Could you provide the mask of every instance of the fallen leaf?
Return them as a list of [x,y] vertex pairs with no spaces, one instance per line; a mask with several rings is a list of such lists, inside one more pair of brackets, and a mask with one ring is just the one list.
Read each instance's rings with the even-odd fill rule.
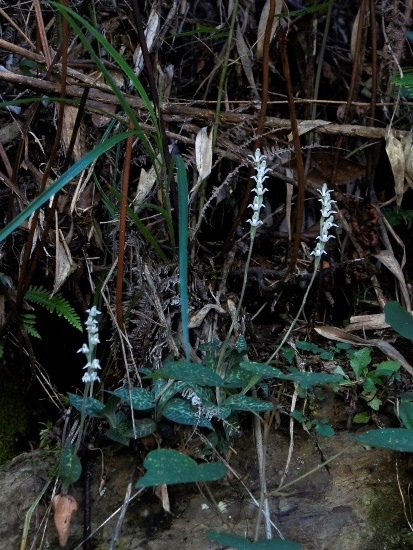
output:
[[387,267],[396,278],[398,280],[403,297],[404,305],[409,312],[411,310],[410,301],[410,295],[406,283],[402,269],[394,255],[391,251],[387,250],[383,250],[378,253],[373,255],[373,257],[377,258],[383,265]]
[[[319,189],[324,183],[338,185],[345,185],[351,183],[365,174],[366,168],[358,163],[342,157],[336,158],[335,152],[316,151],[311,153],[310,168],[306,182],[311,187]],[[292,169],[296,177],[296,160],[292,159],[286,166]]]
[[[158,33],[159,29],[159,16],[156,10],[152,9],[150,13],[149,17],[145,31],[145,36],[147,48],[148,52],[151,53],[154,45],[155,39]],[[139,76],[142,70],[144,65],[144,61],[141,47],[142,46],[138,45],[134,53],[133,58],[135,63],[134,66],[134,71],[137,77]]]
[[[263,53],[264,40],[266,27],[269,14],[270,4],[270,0],[267,0],[262,10],[259,22],[258,28],[257,39],[256,56],[257,60],[262,59]],[[281,13],[282,11],[283,4],[282,0],[276,0],[275,11],[275,15],[271,31],[271,36],[270,41],[274,37],[276,30],[280,22],[280,18],[276,15]]]
[[77,510],[78,506],[77,502],[73,496],[65,494],[56,494],[51,501],[51,505],[54,515],[54,521],[59,540],[60,546],[65,546],[68,540],[70,534],[71,520],[73,512]]
[[408,133],[403,137],[402,142],[405,164],[405,176],[408,183],[413,189],[413,143],[412,134]]
[[256,86],[252,68],[251,51],[246,42],[243,33],[239,24],[237,24],[236,37],[236,43],[238,54],[240,58],[243,69],[248,81],[251,90],[255,98],[258,99],[260,97]]
[[161,502],[162,503],[162,507],[166,512],[171,513],[169,497],[168,492],[168,488],[166,484],[161,484],[163,485],[156,486],[154,492],[155,494]]
[[400,140],[395,137],[393,131],[389,129],[386,139],[386,150],[393,174],[395,187],[396,205],[400,207],[403,199],[404,191],[405,164],[403,146]]
[[212,139],[213,135],[212,130],[208,136],[208,128],[204,126],[198,133],[195,140],[195,147],[196,163],[198,174],[197,182],[191,190],[191,200],[193,200],[202,182],[210,175],[212,167]]

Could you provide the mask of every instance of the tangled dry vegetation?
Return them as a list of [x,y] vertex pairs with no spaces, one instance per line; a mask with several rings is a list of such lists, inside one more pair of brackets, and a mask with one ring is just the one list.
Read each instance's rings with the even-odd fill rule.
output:
[[[312,335],[315,326],[324,337],[355,342],[354,331],[380,331],[386,327],[382,310],[387,300],[396,298],[410,311],[411,245],[410,227],[413,178],[411,125],[412,113],[408,95],[393,82],[411,62],[410,0],[311,2],[234,0],[139,2],[135,0],[62,1],[60,5],[34,0],[0,3],[1,37],[0,213],[2,227],[15,218],[60,176],[68,173],[67,183],[1,242],[1,336],[4,342],[3,370],[24,380],[28,391],[42,375],[32,340],[21,318],[29,285],[40,285],[56,293],[60,291],[80,314],[89,307],[96,293],[104,302],[107,341],[102,382],[110,390],[126,376],[138,379],[137,365],[159,366],[166,355],[182,355],[178,259],[179,195],[171,161],[176,153],[184,156],[189,182],[189,302],[192,361],[199,361],[198,346],[215,338],[223,341],[239,296],[249,236],[246,224],[254,171],[248,156],[259,147],[265,154],[270,168],[264,224],[258,229],[242,316],[234,332],[245,334],[252,359],[267,357],[300,305],[312,270],[310,254],[319,231],[317,190],[326,182],[337,200],[337,229],[297,334]],[[48,325],[37,327],[47,346],[67,338]],[[103,148],[98,145],[121,131],[141,131]],[[141,89],[111,54],[111,45],[138,78]],[[85,158],[89,160],[70,178],[70,168]],[[84,28],[74,13],[89,22],[96,33]],[[75,10],[66,18],[65,5]],[[73,361],[72,352],[60,362]]]

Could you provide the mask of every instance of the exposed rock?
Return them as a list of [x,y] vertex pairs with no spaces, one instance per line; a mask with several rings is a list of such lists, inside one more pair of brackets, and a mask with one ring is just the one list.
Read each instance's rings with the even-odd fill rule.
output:
[[[329,439],[320,438],[318,449],[314,440],[297,427],[293,456],[283,495],[270,496],[272,519],[285,537],[301,543],[306,550],[369,550],[413,548],[413,536],[404,517],[403,504],[397,481],[397,469],[403,494],[408,505],[407,491],[409,480],[406,455],[378,449],[367,449],[350,441],[343,433]],[[202,550],[215,550],[223,547],[205,537],[205,531],[211,529],[252,536],[257,509],[236,479],[226,479],[210,486],[217,502],[225,503],[226,509],[220,515],[194,485],[173,486],[169,489],[173,514],[165,513],[152,490],[146,490],[130,503],[115,547],[120,550],[164,550],[170,548]],[[0,506],[2,518],[0,529],[0,549],[20,548],[26,513],[47,482],[52,479],[44,497],[32,515],[26,548],[60,548],[51,516],[47,512],[54,481],[51,477],[57,457],[47,450],[21,455],[0,469]],[[103,471],[100,452],[96,450],[96,460],[93,465],[92,502],[92,530],[99,529],[93,539],[93,549],[108,549],[118,519],[118,514],[99,528],[122,504],[128,482],[134,469],[135,460],[129,449],[117,454],[104,448]],[[246,433],[236,446],[237,453],[230,462],[255,496],[259,499],[259,483],[258,468],[252,436]],[[285,465],[289,443],[288,435],[280,431],[271,433],[267,453],[267,476],[269,493],[277,488]],[[71,534],[66,548],[75,549],[83,541],[82,477],[72,492],[79,504],[79,510],[73,514]],[[344,453],[334,461],[324,466],[292,486],[286,484],[320,465],[321,452],[327,460],[349,445]],[[101,485],[102,474],[107,480]]]

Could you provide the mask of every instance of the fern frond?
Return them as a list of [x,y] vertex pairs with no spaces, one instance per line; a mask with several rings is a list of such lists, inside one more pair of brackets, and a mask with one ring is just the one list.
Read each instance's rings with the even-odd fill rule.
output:
[[36,315],[32,313],[22,313],[21,318],[25,329],[29,335],[35,337],[39,339],[41,339],[41,337],[35,325],[36,321]]
[[52,297],[50,291],[41,286],[30,286],[25,295],[25,299],[41,306],[45,308],[49,311],[63,317],[74,327],[81,331],[83,330],[80,318],[68,301],[63,297],[61,293],[57,293]]

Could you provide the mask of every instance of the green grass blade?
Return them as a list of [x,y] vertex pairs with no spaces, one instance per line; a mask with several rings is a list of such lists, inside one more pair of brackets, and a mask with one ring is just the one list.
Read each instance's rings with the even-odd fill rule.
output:
[[179,218],[178,228],[179,234],[179,262],[180,284],[181,316],[185,355],[188,363],[190,359],[189,354],[189,339],[188,316],[188,183],[185,164],[182,157],[179,154],[174,157],[177,168],[178,192]]
[[6,238],[37,209],[50,199],[50,197],[59,191],[97,158],[118,143],[127,138],[136,134],[136,132],[124,132],[116,135],[101,143],[72,166],[37,197],[9,223],[0,232],[0,242]]

